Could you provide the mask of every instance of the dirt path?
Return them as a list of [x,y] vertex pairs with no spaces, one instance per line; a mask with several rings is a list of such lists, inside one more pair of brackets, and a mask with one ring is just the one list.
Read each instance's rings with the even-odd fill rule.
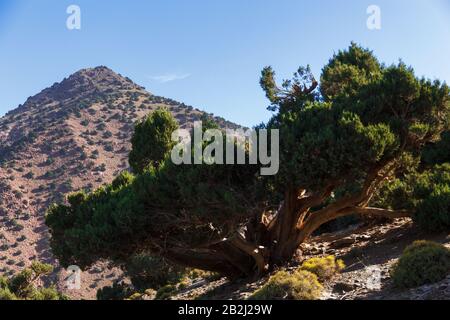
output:
[[347,266],[343,273],[328,284],[324,299],[346,300],[364,299],[377,300],[389,299],[396,300],[450,299],[450,277],[439,283],[414,289],[401,291],[394,288],[390,276],[390,271],[393,265],[406,247],[416,240],[429,240],[444,244],[450,248],[450,235],[444,233],[430,235],[413,226],[410,220],[404,219],[392,223],[374,227],[352,236],[333,242],[321,242],[319,238],[315,239],[315,245],[324,248],[326,254],[333,254],[344,260]]

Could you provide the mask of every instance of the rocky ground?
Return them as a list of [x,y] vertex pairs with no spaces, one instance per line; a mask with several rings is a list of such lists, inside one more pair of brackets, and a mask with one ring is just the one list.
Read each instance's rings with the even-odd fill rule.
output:
[[[399,290],[394,288],[390,279],[390,269],[407,246],[416,240],[429,240],[441,243],[450,248],[450,235],[445,233],[439,234],[427,234],[416,228],[409,219],[400,219],[393,222],[368,226],[359,225],[338,233],[321,235],[312,239],[308,243],[303,245],[303,256],[300,260],[319,255],[333,255],[344,260],[346,267],[341,274],[337,276],[330,282],[325,284],[325,289],[321,299],[325,300],[450,300],[450,276],[442,282],[408,290]],[[266,282],[268,278],[252,283],[229,283],[225,278],[212,282],[201,280],[196,281],[188,288],[174,297],[172,299],[245,299]],[[295,263],[287,269],[297,267]]]

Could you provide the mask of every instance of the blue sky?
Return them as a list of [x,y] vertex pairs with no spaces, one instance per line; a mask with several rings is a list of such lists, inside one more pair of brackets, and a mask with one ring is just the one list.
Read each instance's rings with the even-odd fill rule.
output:
[[[341,1],[265,0],[71,0],[0,0],[0,115],[16,107],[32,95],[82,68],[105,65],[146,87],[150,92],[178,100],[244,125],[251,126],[267,120],[271,114],[265,110],[268,103],[258,84],[261,69],[267,65],[273,65],[280,79],[288,77],[301,65],[310,64],[316,76],[333,53],[354,41],[372,49],[380,59],[388,63],[396,62],[400,58],[414,67],[419,75],[450,81],[450,0],[347,0]],[[66,9],[71,3],[81,7],[81,30],[67,30],[66,25]],[[370,30],[366,27],[367,7],[374,4],[381,8],[382,30]]]

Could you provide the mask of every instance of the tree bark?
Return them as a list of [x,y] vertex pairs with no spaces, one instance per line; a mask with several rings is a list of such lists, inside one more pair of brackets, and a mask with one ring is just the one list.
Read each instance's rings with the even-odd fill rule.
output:
[[284,264],[294,256],[300,245],[304,242],[322,225],[338,218],[354,214],[377,216],[391,218],[398,218],[411,216],[408,211],[397,211],[368,207],[374,192],[381,182],[388,177],[394,165],[386,163],[370,171],[359,193],[341,198],[316,211],[310,211],[314,208],[318,207],[328,199],[335,188],[339,186],[338,182],[331,183],[320,192],[312,194],[303,189],[297,190],[291,187],[287,189],[282,205],[271,221],[252,221],[243,234],[237,232],[231,237],[220,242],[212,244],[206,249],[198,250],[189,250],[181,249],[168,251],[167,258],[176,263],[191,267],[217,272],[233,279],[244,277],[260,277],[275,266]]

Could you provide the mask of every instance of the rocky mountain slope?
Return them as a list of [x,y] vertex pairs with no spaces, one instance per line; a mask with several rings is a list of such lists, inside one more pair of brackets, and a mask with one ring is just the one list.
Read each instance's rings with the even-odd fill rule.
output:
[[[189,127],[203,115],[202,111],[175,101],[153,95],[127,78],[117,74],[104,66],[80,71],[34,96],[29,98],[26,102],[0,119],[0,274],[10,275],[28,265],[35,260],[56,264],[49,249],[48,234],[44,221],[45,210],[51,203],[63,201],[66,193],[82,189],[92,189],[102,184],[109,182],[121,171],[129,169],[128,156],[131,147],[130,142],[135,122],[157,108],[165,106],[172,112],[182,127]],[[66,293],[76,298],[94,298],[97,289],[120,277],[120,270],[109,269],[106,264],[100,264],[82,274],[82,289]],[[58,267],[53,279],[59,288],[64,290],[67,273]],[[221,118],[215,118],[223,127],[236,128],[235,124],[228,122]]]

